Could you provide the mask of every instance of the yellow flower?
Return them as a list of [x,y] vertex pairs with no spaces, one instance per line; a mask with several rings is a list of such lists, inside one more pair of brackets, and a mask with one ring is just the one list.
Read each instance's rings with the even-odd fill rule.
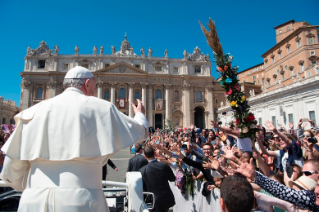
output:
[[241,98],[242,101],[245,101],[246,99],[245,95],[244,97],[243,95]]
[[237,102],[236,101],[232,101],[231,103],[230,101],[230,106],[236,106],[237,104]]

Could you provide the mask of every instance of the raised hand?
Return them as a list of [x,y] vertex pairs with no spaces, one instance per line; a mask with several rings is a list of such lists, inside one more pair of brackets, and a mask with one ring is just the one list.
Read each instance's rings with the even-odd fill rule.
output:
[[266,127],[268,131],[276,131],[276,129],[272,122],[270,121],[266,121],[264,124]]
[[289,128],[292,129],[293,129],[293,125],[290,121],[289,123]]
[[256,180],[256,176],[257,176],[254,165],[253,164],[253,158],[251,158],[250,161],[250,163],[243,163],[239,166],[240,165],[236,165],[237,169],[234,169],[234,172],[239,173],[251,180]]
[[211,163],[204,161],[203,162],[202,167],[203,165],[204,169],[212,169],[213,167]]
[[216,122],[212,120],[211,123],[211,125],[215,128],[219,127],[218,126],[218,122]]
[[132,102],[131,105],[133,109],[134,114],[138,113],[139,112],[143,113],[144,115],[145,113],[145,107],[144,107],[142,102],[138,99],[137,100],[138,103],[137,108]]
[[303,122],[301,118],[298,123],[298,125],[300,128]]

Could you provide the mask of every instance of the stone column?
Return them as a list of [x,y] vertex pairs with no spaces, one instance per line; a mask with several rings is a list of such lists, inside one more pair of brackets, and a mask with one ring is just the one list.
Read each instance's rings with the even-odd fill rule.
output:
[[115,102],[115,88],[116,82],[111,82],[111,94],[110,99],[112,104],[115,104],[116,100]]
[[140,83],[142,87],[142,100],[141,100],[146,110],[147,107],[146,106],[146,89],[147,83]]
[[153,115],[153,85],[149,85],[148,88],[148,108],[147,106],[148,110],[148,118],[149,126],[153,126],[154,128]]
[[97,97],[101,99],[102,99],[102,88],[103,82],[100,81],[96,83],[97,87]]
[[184,114],[183,121],[183,128],[185,127],[189,127],[190,125],[190,120],[191,116],[190,111],[190,85],[188,84],[184,84],[183,87],[183,116]]
[[23,89],[22,104],[22,109],[24,110],[30,107],[30,94],[31,84],[32,86],[31,82],[23,80],[22,84],[21,85]]
[[170,100],[169,102],[170,98],[170,89],[171,85],[170,84],[166,84],[164,85],[165,87],[165,124],[167,119],[171,119],[171,115]]
[[51,80],[47,83],[47,87],[49,90],[49,98],[52,98],[56,96],[56,92],[57,82],[52,80]]
[[134,83],[128,83],[129,87],[129,103],[128,108],[129,106],[129,115],[130,117],[134,117],[133,107],[132,109],[131,104],[132,103],[134,103],[133,92],[133,87]]

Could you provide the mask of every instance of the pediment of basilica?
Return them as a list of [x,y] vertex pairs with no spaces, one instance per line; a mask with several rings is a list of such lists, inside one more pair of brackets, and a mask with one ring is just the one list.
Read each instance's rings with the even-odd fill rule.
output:
[[147,73],[141,69],[131,65],[127,63],[122,61],[122,62],[117,63],[96,71],[95,73],[104,73],[121,74],[138,74],[138,75],[142,74],[146,75]]

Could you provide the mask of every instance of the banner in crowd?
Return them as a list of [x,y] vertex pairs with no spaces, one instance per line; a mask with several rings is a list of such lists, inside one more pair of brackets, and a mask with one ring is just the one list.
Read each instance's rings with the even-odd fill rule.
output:
[[10,133],[11,132],[15,129],[15,125],[9,124],[10,125],[4,124],[1,126],[2,132],[6,133]]

